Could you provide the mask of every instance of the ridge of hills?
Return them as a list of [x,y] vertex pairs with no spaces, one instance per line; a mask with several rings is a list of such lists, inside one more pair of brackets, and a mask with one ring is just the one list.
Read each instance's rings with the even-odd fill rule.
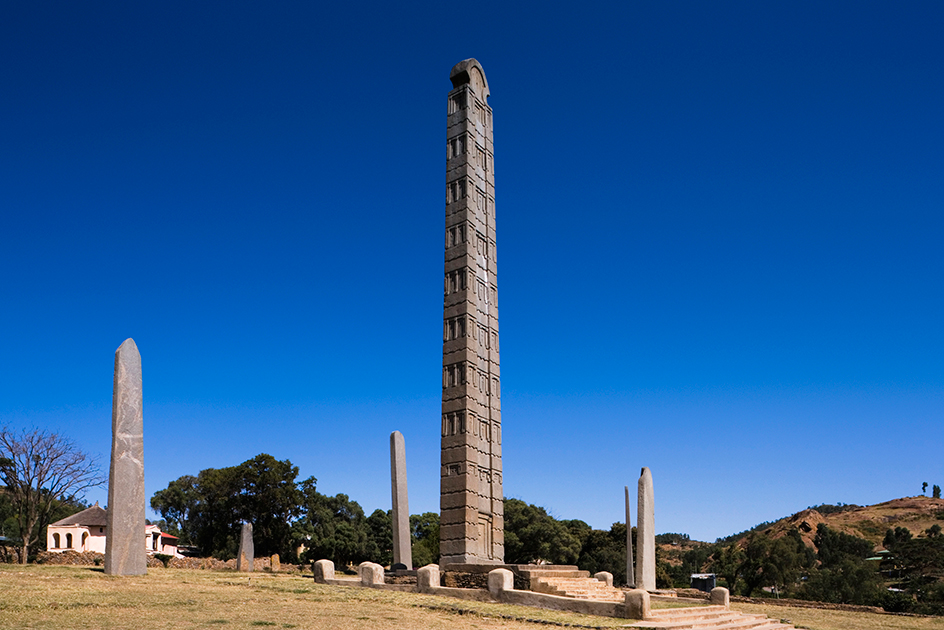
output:
[[944,500],[925,496],[899,498],[869,506],[848,505],[836,506],[814,506],[773,522],[764,524],[726,539],[743,546],[749,534],[755,532],[774,538],[782,537],[791,529],[797,529],[806,544],[815,549],[813,541],[818,524],[823,523],[834,530],[868,540],[878,549],[882,547],[882,542],[887,530],[899,527],[907,528],[915,536],[923,535],[925,531],[936,523],[944,527]]

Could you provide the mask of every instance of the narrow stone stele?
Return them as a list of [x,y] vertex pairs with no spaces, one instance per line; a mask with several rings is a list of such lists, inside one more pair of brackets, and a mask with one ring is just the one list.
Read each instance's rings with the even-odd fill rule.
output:
[[143,575],[147,573],[146,551],[143,539],[146,524],[143,453],[143,406],[141,356],[135,343],[130,337],[122,343],[115,353],[112,430],[113,434],[108,492],[106,548],[105,553],[105,573],[111,575]]
[[648,467],[643,467],[638,483],[637,534],[636,587],[648,591],[655,591],[656,584],[655,536],[654,531],[654,500],[652,475]]
[[254,556],[253,529],[251,522],[242,522],[239,552],[237,559],[236,571],[249,572],[253,572]]
[[391,482],[392,500],[393,554],[393,564],[402,564],[408,569],[412,569],[411,537],[410,530],[404,438],[400,431],[394,431],[390,437]]
[[626,585],[631,588],[635,588],[635,581],[633,555],[632,534],[630,499],[628,486],[624,486],[625,498],[625,513],[626,535]]

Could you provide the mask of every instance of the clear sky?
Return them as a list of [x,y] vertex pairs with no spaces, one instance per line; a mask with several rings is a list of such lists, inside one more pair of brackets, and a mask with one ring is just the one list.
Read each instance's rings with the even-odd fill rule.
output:
[[[446,97],[452,65],[475,56],[486,70],[494,116],[505,493],[602,529],[623,518],[623,485],[634,488],[642,465],[654,472],[657,529],[711,540],[819,503],[873,503],[920,492],[921,481],[944,485],[944,264],[944,4],[937,2],[684,2],[269,3],[265,2],[4,2],[0,14],[0,422],[59,430],[108,463],[114,350],[130,336],[141,350],[144,368],[146,496],[182,475],[240,463],[262,452],[294,462],[326,494],[347,493],[369,512],[390,507],[388,434],[399,429],[406,436],[411,512],[438,511]],[[105,504],[105,488],[87,495]]]

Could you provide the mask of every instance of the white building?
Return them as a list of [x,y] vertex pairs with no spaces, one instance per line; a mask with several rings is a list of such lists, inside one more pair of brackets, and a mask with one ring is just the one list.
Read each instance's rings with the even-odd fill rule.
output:
[[[49,525],[47,529],[47,550],[51,552],[61,552],[68,551],[105,553],[107,530],[107,511],[96,504],[91,507]],[[178,545],[178,538],[162,532],[154,525],[145,525],[144,542],[148,554],[159,553],[181,557],[177,549]]]

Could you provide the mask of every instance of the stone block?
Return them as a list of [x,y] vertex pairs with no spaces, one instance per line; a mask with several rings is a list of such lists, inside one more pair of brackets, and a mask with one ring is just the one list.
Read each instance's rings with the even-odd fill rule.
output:
[[270,570],[273,572],[280,572],[280,558],[279,554],[273,554],[270,559]]
[[604,583],[609,587],[613,587],[613,574],[606,571],[602,571],[597,573],[592,577]]
[[625,614],[626,618],[640,620],[649,618],[651,615],[651,604],[650,595],[647,590],[639,589],[633,589],[626,593],[625,598]]
[[514,575],[512,571],[502,568],[492,570],[488,574],[488,589],[490,594],[493,599],[499,600],[502,592],[507,591],[514,590]]
[[335,579],[335,567],[333,561],[324,559],[321,559],[314,563],[312,567],[314,575],[314,581],[317,583],[326,583],[326,580],[331,580]]
[[440,569],[438,565],[434,564],[429,564],[417,570],[417,590],[421,593],[429,593],[440,586]]
[[380,585],[384,584],[384,572],[383,567],[378,564],[370,562],[363,562],[358,567],[358,572],[362,586],[367,586]]
[[729,609],[730,605],[730,598],[729,589],[722,587],[716,587],[711,590],[709,598],[712,605],[720,605],[725,607],[725,609]]

